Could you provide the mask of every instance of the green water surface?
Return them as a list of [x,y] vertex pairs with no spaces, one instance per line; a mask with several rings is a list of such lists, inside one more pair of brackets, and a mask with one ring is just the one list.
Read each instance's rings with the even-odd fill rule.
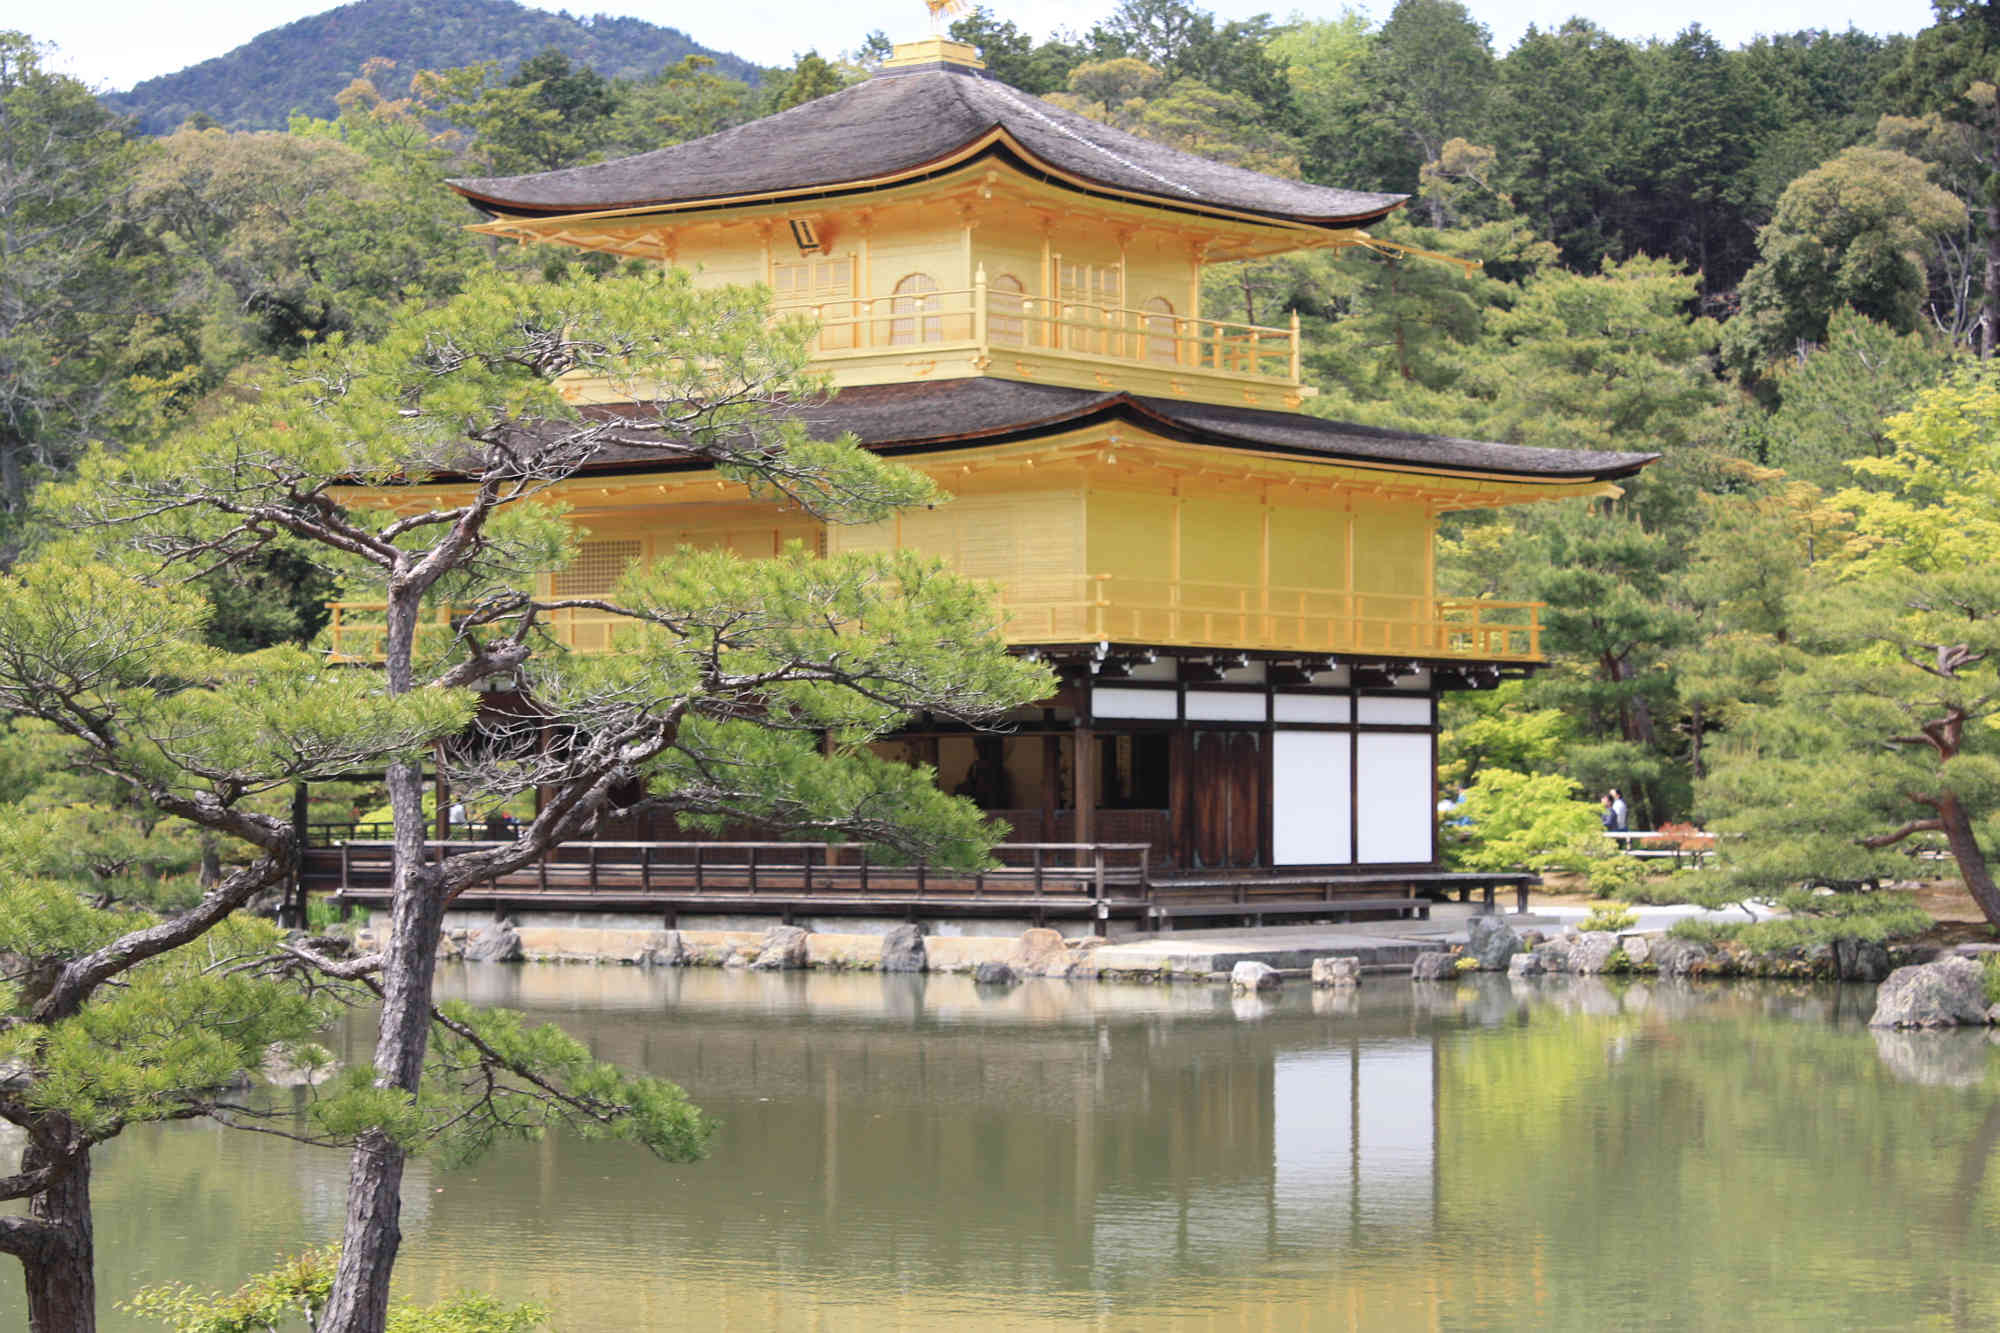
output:
[[[626,1146],[558,1141],[507,1148],[463,1171],[416,1164],[407,1179],[402,1294],[426,1300],[466,1287],[553,1305],[559,1329],[932,1329],[980,1323],[1032,1329],[1945,1328],[2000,1326],[2000,1060],[1984,1033],[1878,1034],[1865,1029],[1869,989],[1630,985],[1587,979],[1433,987],[1382,978],[1344,995],[1291,985],[1267,1002],[1209,988],[1038,982],[994,993],[960,978],[493,965],[450,969],[446,991],[561,1021],[603,1057],[677,1079],[724,1125],[710,1160],[667,1167]],[[345,1157],[254,1134],[178,1124],[132,1131],[101,1152],[97,1174],[100,1286],[107,1306],[139,1285],[174,1278],[217,1287],[339,1232]],[[0,1271],[0,1331],[24,1328],[17,1272]],[[344,1056],[366,1058],[365,1015],[334,1038]],[[106,1309],[107,1330],[157,1328]]]

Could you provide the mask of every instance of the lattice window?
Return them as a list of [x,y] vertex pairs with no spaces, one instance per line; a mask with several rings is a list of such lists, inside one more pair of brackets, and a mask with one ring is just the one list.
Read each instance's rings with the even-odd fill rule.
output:
[[1020,279],[1010,274],[1001,274],[990,281],[988,297],[988,337],[996,345],[1020,346],[1025,344],[1025,298],[1023,285]]
[[895,286],[890,329],[890,344],[899,346],[942,341],[942,320],[937,313],[940,309],[936,278],[924,273],[913,273],[901,279]]
[[1172,304],[1163,298],[1155,297],[1145,303],[1143,321],[1146,332],[1146,356],[1148,360],[1170,364],[1178,360],[1177,328]]
[[855,321],[860,317],[854,298],[858,258],[852,254],[839,256],[812,256],[795,260],[778,260],[773,263],[774,304],[779,307],[814,307],[822,325],[820,343],[821,349],[843,349],[855,346]]
[[1072,350],[1101,354],[1109,350],[1107,335],[1099,329],[1117,326],[1123,299],[1123,272],[1120,266],[1082,264],[1057,259],[1056,264],[1056,287],[1066,334],[1063,344]]
[[577,555],[568,568],[555,574],[552,581],[552,592],[559,597],[596,597],[609,593],[627,568],[642,556],[642,544],[638,539],[586,541],[580,544]]

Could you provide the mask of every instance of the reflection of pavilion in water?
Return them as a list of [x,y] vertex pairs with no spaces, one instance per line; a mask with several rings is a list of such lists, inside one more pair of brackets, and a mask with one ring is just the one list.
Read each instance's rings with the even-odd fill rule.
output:
[[[1430,1020],[1401,988],[1372,992],[1349,1014],[1314,1014],[1301,995],[1255,1022],[1242,1022],[1216,991],[1033,984],[994,998],[960,978],[730,976],[698,971],[662,975],[598,973],[633,1006],[565,1012],[562,1019],[603,1058],[672,1076],[727,1126],[714,1161],[679,1179],[702,1194],[703,1230],[714,1237],[755,1231],[798,1272],[889,1266],[933,1281],[1017,1284],[1028,1290],[1114,1291],[1144,1282],[1228,1274],[1287,1257],[1409,1253],[1436,1229],[1438,1067]],[[535,1010],[533,971],[479,978],[500,990],[473,998]],[[616,1179],[551,1204],[601,1211]]]

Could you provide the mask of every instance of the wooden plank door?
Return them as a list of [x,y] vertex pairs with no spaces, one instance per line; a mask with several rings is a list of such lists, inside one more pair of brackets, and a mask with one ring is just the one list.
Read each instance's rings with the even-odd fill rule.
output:
[[1189,825],[1185,842],[1193,866],[1205,868],[1245,867],[1262,865],[1263,801],[1266,762],[1264,734],[1253,731],[1196,731],[1191,735],[1188,799]]

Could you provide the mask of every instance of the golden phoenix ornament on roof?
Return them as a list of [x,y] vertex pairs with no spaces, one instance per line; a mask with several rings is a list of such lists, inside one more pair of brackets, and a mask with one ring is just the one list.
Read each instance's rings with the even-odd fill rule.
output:
[[964,12],[969,6],[968,0],[925,0],[930,17],[935,21]]

